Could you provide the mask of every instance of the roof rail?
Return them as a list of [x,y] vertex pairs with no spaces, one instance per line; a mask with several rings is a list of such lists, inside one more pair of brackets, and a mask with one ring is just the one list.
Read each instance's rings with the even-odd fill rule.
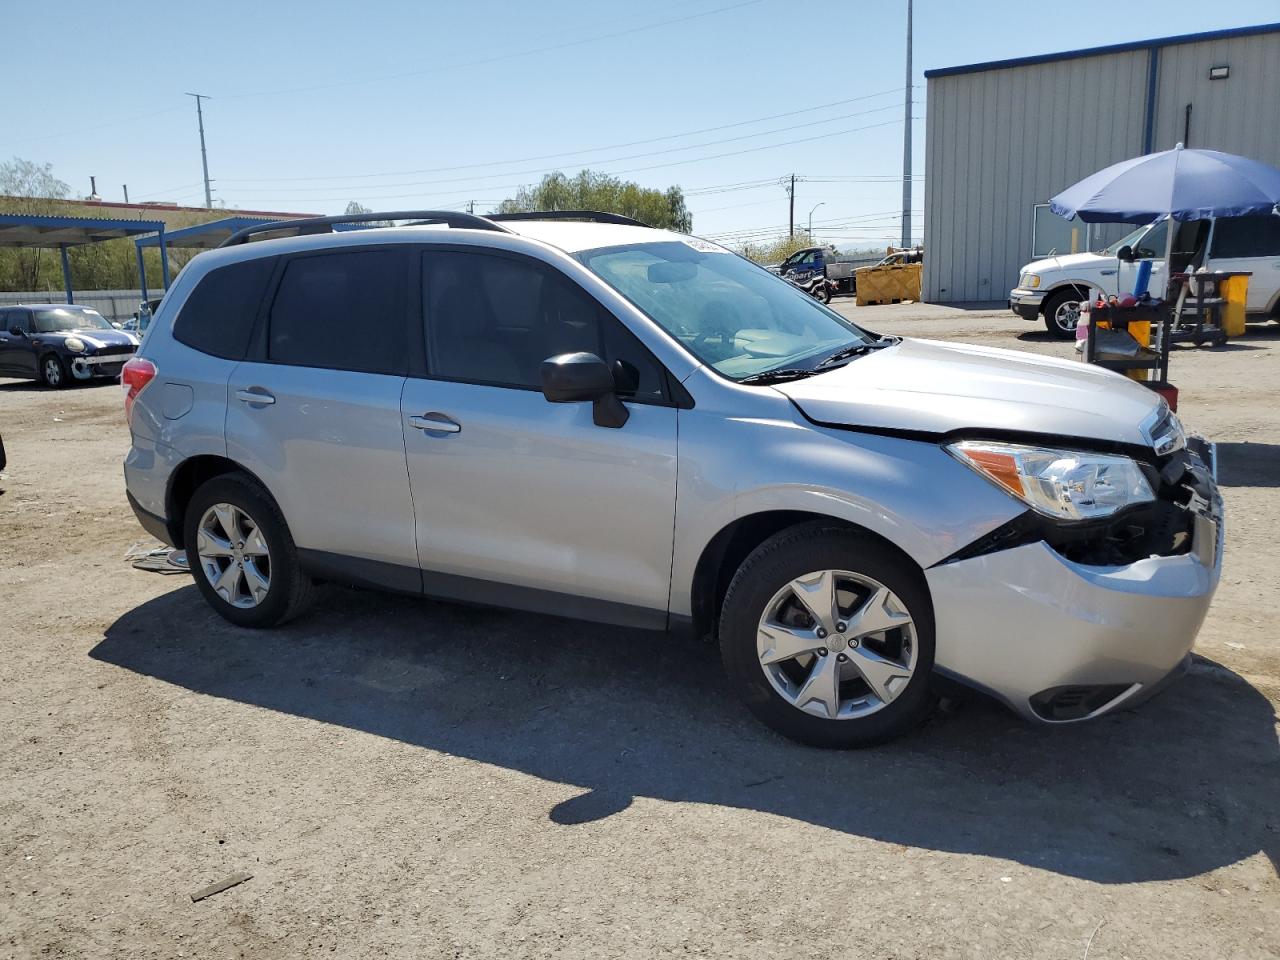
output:
[[475,215],[453,211],[401,211],[378,213],[356,214],[275,221],[249,226],[234,233],[219,246],[224,247],[247,243],[256,235],[263,233],[287,236],[297,236],[332,232],[335,225],[401,220],[414,221],[415,225],[440,223],[455,229],[471,229],[504,232],[511,232],[488,219]]
[[573,220],[600,223],[649,227],[649,225],[630,217],[613,213],[590,211],[567,211],[524,212],[489,214],[487,219],[498,222],[505,221]]

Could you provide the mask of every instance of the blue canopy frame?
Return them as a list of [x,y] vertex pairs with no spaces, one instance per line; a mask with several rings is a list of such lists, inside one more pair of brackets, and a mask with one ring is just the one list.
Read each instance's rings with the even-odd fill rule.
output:
[[[31,248],[57,248],[60,253],[67,303],[75,303],[68,253],[68,247],[155,233],[163,239],[166,223],[160,221],[39,215],[0,214],[0,247]],[[167,290],[169,275],[166,247],[161,243],[161,256],[163,283]],[[145,274],[142,270],[142,261],[139,255],[140,278],[145,299]]]
[[[220,219],[153,235],[140,237],[134,240],[141,274],[143,259],[143,249],[147,247],[158,247],[161,252],[162,263],[166,265],[166,289],[168,284],[167,273],[167,248],[172,247],[203,249],[217,248],[232,235],[242,229],[268,223],[278,222],[280,218],[239,216]],[[142,286],[143,300],[147,300],[145,278]]]

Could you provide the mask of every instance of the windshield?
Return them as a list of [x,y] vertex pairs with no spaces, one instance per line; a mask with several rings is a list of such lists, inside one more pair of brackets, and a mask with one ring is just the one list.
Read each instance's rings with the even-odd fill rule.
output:
[[674,337],[681,341],[697,358],[728,378],[741,379],[774,370],[814,367],[837,350],[850,345],[875,343],[875,339],[791,284],[747,260],[712,244],[693,239],[617,246],[581,252],[576,258],[618,291]]
[[99,329],[112,330],[112,326],[102,315],[95,310],[84,308],[67,307],[34,311],[36,332],[43,333]]
[[[1128,245],[1136,250],[1140,239],[1153,227],[1150,223],[1135,230],[1104,248],[1101,252],[1102,255],[1115,256],[1121,247]],[[1160,244],[1160,251],[1162,255],[1164,247],[1162,238]]]

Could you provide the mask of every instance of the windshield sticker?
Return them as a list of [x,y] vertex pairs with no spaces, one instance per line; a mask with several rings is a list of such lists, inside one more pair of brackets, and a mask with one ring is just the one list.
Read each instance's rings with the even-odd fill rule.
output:
[[692,237],[686,237],[681,239],[684,244],[699,252],[706,253],[728,254],[731,252],[724,248],[711,242]]

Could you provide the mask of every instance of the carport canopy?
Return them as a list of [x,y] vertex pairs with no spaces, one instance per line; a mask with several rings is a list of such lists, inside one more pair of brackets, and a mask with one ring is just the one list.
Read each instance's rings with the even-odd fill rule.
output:
[[[150,234],[164,235],[165,225],[163,221],[117,219],[46,215],[0,214],[0,247],[33,248],[56,248],[60,251],[67,302],[75,302],[67,251],[69,247]],[[166,289],[169,281],[166,248],[161,246],[162,273]],[[145,274],[140,279],[145,296]],[[141,271],[142,261],[139,253],[139,266]]]
[[[163,245],[170,247],[205,249],[215,248],[237,231],[248,227],[276,221],[279,218],[263,217],[229,217],[167,232],[163,235]],[[161,236],[155,235],[138,238],[135,242],[138,248],[161,246]]]

